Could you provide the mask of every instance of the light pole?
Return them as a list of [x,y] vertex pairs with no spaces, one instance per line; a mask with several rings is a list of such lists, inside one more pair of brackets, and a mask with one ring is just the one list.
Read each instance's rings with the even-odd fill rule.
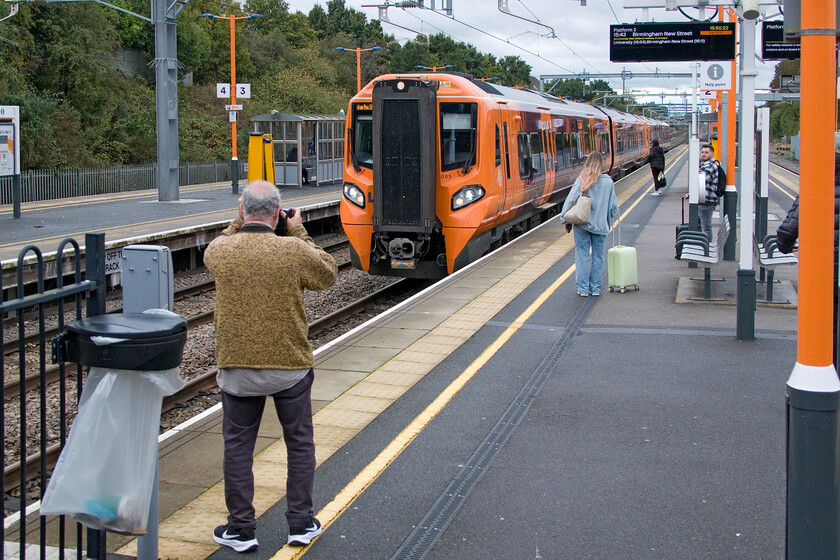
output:
[[[236,16],[232,15],[224,16],[218,16],[204,12],[200,17],[207,17],[214,20],[219,19],[224,19],[229,21],[230,31],[230,55],[231,72],[230,93],[231,105],[236,105],[236,93],[235,52],[235,24],[236,20],[251,19],[259,17],[264,17],[260,14],[253,14],[246,16]],[[231,170],[232,192],[237,195],[238,189],[239,170],[237,152],[237,119],[234,115],[232,122],[232,147]]]
[[437,66],[426,66],[418,65],[414,68],[429,70],[433,72],[453,67],[453,65]]
[[360,56],[361,52],[380,50],[382,50],[382,47],[375,46],[367,49],[358,48],[352,49],[354,48],[335,47],[334,50],[339,50],[349,52],[356,52],[357,86],[357,92],[361,90],[361,73]]

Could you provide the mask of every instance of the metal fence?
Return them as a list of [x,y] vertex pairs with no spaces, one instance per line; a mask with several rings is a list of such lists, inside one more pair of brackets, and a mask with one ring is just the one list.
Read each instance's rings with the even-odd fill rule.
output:
[[[86,543],[88,558],[104,558],[105,532],[85,529],[64,516],[48,518],[37,514],[46,487],[47,476],[54,463],[55,451],[62,448],[67,438],[67,418],[74,414],[82,383],[82,368],[76,365],[72,371],[65,371],[65,363],[60,363],[57,373],[52,373],[48,362],[50,354],[45,319],[46,307],[57,307],[58,330],[63,332],[65,305],[74,305],[76,321],[82,317],[83,302],[87,316],[105,314],[105,283],[104,233],[94,233],[85,235],[85,266],[83,270],[79,243],[69,237],[59,243],[56,258],[60,268],[63,255],[68,254],[70,269],[56,275],[55,287],[47,289],[45,278],[45,263],[41,251],[32,244],[22,249],[18,257],[16,295],[8,300],[0,298],[0,318],[17,318],[16,356],[6,355],[5,328],[0,329],[0,343],[4,348],[4,359],[0,366],[4,383],[0,387],[0,405],[3,409],[0,419],[0,433],[3,437],[2,451],[4,474],[0,482],[5,500],[4,522],[0,526],[0,544],[4,558],[75,558],[81,560]],[[25,292],[25,259],[34,257],[35,265],[32,274],[37,277],[37,290]],[[26,323],[38,323],[36,342],[27,338]],[[19,381],[19,389],[6,389],[15,381]],[[0,295],[12,290],[5,290],[0,276]],[[11,371],[13,362],[17,361],[16,373]],[[65,278],[73,279],[65,285]]]
[[[26,170],[21,175],[21,202],[30,202],[93,195],[155,189],[156,163],[149,164],[95,168],[37,170]],[[179,167],[179,185],[183,186],[231,180],[230,161],[217,161],[200,163],[182,162]],[[0,204],[13,204],[13,176],[0,177]],[[246,175],[246,162],[240,161],[240,178]]]

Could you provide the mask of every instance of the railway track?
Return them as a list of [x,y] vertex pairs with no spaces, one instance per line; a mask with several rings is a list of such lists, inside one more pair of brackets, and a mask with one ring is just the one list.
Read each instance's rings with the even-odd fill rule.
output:
[[[309,324],[311,338],[359,313],[366,307],[379,300],[397,295],[406,288],[407,281],[401,280],[353,302],[342,308]],[[215,386],[216,369],[212,368],[189,380],[183,389],[163,400],[162,412],[166,412],[206,391],[212,390]],[[24,474],[24,478],[27,482],[39,476],[43,464],[48,470],[55,465],[61,446],[57,443],[47,447],[44,457],[40,452],[27,456]],[[5,488],[6,492],[20,487],[22,464],[18,461],[5,467],[4,472]],[[192,317],[188,323],[188,328],[212,321],[212,311]],[[41,383],[41,374],[36,374],[26,382],[38,387]],[[17,393],[5,392],[7,386],[11,388],[12,383],[7,383],[3,390],[8,396],[19,396],[20,384],[16,385]],[[56,367],[55,379],[58,380],[58,372]]]

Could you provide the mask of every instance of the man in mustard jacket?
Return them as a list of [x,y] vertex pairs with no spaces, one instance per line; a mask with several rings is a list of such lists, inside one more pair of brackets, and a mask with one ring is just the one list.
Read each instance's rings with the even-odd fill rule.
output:
[[[205,251],[204,261],[216,283],[216,308],[215,312],[217,380],[221,390],[223,416],[225,501],[229,512],[227,523],[216,528],[213,537],[215,542],[243,553],[258,548],[255,532],[253,454],[267,395],[272,397],[282,427],[288,454],[287,499],[288,545],[308,545],[321,531],[320,523],[315,519],[312,499],[315,463],[315,453],[310,393],[314,377],[312,352],[308,339],[308,324],[304,307],[303,290],[323,290],[335,283],[338,274],[335,261],[309,237],[302,223],[300,212],[294,209],[289,217],[280,207],[280,195],[275,186],[265,181],[254,181],[245,188],[239,201],[239,215]],[[276,236],[275,231],[279,219],[285,219],[288,236]]]

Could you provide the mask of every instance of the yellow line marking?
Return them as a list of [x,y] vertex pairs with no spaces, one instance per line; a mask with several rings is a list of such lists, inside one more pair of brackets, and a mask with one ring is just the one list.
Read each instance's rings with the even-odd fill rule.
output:
[[[370,463],[328,504],[316,515],[325,530],[361,495],[408,446],[474,376],[504,345],[537,310],[574,272],[576,266],[572,265],[539,296],[479,357],[475,360],[422,412]],[[307,547],[295,548],[284,546],[271,559],[280,560],[298,558],[304,554]]]
[[793,194],[786,189],[781,186],[776,180],[770,178],[769,183],[775,187],[785,195],[792,199],[793,199],[797,196]]
[[[525,323],[576,270],[573,263],[566,271],[532,302],[526,310],[487,348],[422,412],[380,452],[378,456],[372,461],[325,506],[316,514],[324,531],[343,514],[347,509],[384,471],[409,445],[475,375],[508,341]],[[308,547],[296,547],[284,546],[273,556],[271,560],[292,560],[304,555]],[[617,222],[627,218],[630,212],[644,197],[640,197],[618,218]],[[635,195],[637,189],[628,195]]]

